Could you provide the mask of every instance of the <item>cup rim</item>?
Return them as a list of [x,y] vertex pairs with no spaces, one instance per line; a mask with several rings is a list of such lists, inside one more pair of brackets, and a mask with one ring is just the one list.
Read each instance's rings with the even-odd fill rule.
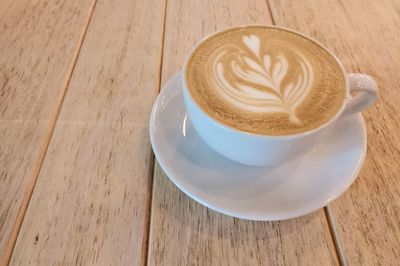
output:
[[[182,69],[182,75],[183,89],[188,91],[187,95],[191,98],[191,102],[193,102],[201,112],[215,124],[220,127],[228,131],[239,134],[260,138],[275,138],[284,139],[299,138],[311,135],[329,126],[341,116],[347,104],[349,97],[349,81],[347,77],[347,73],[338,58],[326,47],[318,41],[295,30],[285,27],[272,25],[250,24],[248,25],[232,27],[207,35],[203,38],[194,46],[186,57]],[[188,87],[186,79],[187,65],[193,54],[200,45],[216,35],[236,29],[251,28],[253,27],[279,29],[296,34],[318,45],[324,50],[335,60],[343,75],[345,82],[345,96],[341,106],[334,116],[322,124],[317,127],[307,131],[294,134],[276,135],[272,135],[250,132],[238,129],[228,125],[216,119],[203,110],[201,106],[196,101],[191,94],[190,90]]]

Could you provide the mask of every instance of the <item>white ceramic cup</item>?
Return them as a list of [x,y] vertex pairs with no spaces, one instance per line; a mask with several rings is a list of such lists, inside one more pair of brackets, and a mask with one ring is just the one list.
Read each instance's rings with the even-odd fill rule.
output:
[[[313,42],[317,43],[327,51],[336,61],[346,79],[346,96],[339,111],[328,121],[317,128],[303,133],[280,136],[271,136],[246,132],[228,126],[216,120],[203,111],[190,94],[185,78],[187,69],[187,63],[191,53],[183,66],[182,75],[184,101],[188,116],[193,126],[201,138],[214,150],[223,156],[239,163],[254,166],[275,166],[285,162],[303,154],[315,147],[321,140],[332,124],[341,117],[359,112],[365,109],[374,103],[378,96],[378,88],[377,84],[373,78],[366,74],[346,74],[342,65],[339,60],[322,45],[318,42],[297,32],[284,28],[270,26],[273,28],[279,28],[287,31],[294,32]],[[210,37],[211,35],[204,39],[193,49],[192,53],[196,50],[199,45]],[[358,92],[354,97],[349,96],[353,92]]]

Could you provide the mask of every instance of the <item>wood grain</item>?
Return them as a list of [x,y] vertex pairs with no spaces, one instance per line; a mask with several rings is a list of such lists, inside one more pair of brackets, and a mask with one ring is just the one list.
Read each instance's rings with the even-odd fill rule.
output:
[[[302,218],[280,222],[253,222],[236,219],[211,211],[190,199],[173,185],[157,164],[155,171],[149,249],[149,265],[309,265],[334,265],[338,263],[325,215],[322,210]],[[187,1],[169,0],[167,8],[165,41],[163,62],[162,81],[163,85],[180,68],[186,55],[200,39],[210,33],[237,25],[250,24],[271,24],[267,6],[265,1],[252,0],[244,1]]]
[[333,203],[330,207],[337,223],[336,227],[349,265],[397,265],[400,261],[400,180],[398,176],[400,172],[400,106],[400,81],[397,76],[400,71],[400,36],[398,30],[400,23],[400,2],[388,0],[382,1],[314,1],[310,0],[293,2],[288,0],[270,0],[275,19],[278,24],[294,28],[316,38],[332,50],[344,64],[349,72],[366,72],[375,77],[380,87],[380,98],[377,104],[363,113],[367,124],[368,142],[368,150],[365,164],[354,185],[341,197]]
[[149,220],[149,205],[150,201],[152,157],[148,137],[148,122],[150,110],[158,90],[165,4],[159,1],[120,1],[99,1],[96,6],[68,90],[37,184],[24,220],[11,262],[12,265],[90,265],[139,265],[144,263],[147,249],[147,235]]
[[1,0],[0,5],[0,132],[1,139],[0,146],[0,260],[4,258],[13,228],[23,200],[39,157],[41,152],[42,143],[47,133],[52,113],[60,93],[77,45],[79,37],[90,7],[90,2],[76,1],[46,3],[37,1],[13,1]]

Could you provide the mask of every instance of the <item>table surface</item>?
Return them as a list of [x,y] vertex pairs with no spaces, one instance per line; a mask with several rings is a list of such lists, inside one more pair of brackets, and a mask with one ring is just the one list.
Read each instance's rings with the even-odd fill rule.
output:
[[[143,265],[275,265],[279,264],[294,265],[394,265],[400,262],[400,143],[400,2],[396,0],[302,1],[278,0],[203,1],[193,0],[97,0],[42,1],[0,0],[0,264],[23,265]],[[273,24],[293,28],[317,39],[335,53],[349,72],[366,72],[375,77],[380,87],[380,100],[363,114],[367,125],[368,147],[366,160],[358,178],[348,191],[325,208],[300,218],[278,222],[255,222],[236,219],[212,211],[191,200],[171,183],[156,163],[149,143],[148,122],[152,105],[160,89],[179,70],[186,55],[199,40],[210,33],[234,26],[247,24]]]

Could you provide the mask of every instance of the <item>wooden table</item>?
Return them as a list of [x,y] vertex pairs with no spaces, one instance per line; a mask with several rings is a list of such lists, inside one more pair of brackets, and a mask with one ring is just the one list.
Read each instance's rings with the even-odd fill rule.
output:
[[[400,2],[396,0],[302,1],[278,0],[203,1],[195,0],[97,0],[42,1],[0,0],[0,264],[29,265],[282,265],[400,265]],[[273,24],[293,28],[317,39],[331,49],[342,61],[349,72],[365,72],[374,76],[380,85],[381,95],[377,104],[364,113],[368,132],[368,149],[366,161],[357,180],[345,194],[325,208],[303,217],[281,222],[255,222],[239,220],[211,211],[190,199],[173,185],[155,162],[149,143],[148,123],[151,107],[160,89],[180,68],[185,57],[195,43],[208,34],[229,27],[246,24]]]

